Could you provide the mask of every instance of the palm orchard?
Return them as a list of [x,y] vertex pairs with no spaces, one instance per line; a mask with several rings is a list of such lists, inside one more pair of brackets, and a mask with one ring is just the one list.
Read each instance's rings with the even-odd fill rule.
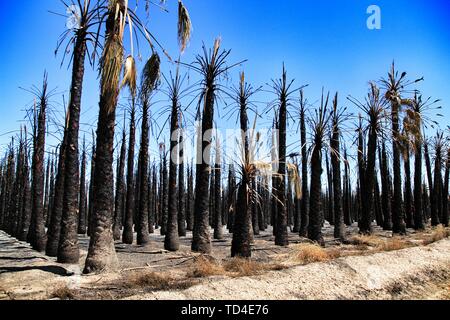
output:
[[[192,232],[192,252],[211,253],[212,239],[223,240],[225,227],[232,235],[231,256],[251,258],[254,237],[265,231],[272,230],[276,246],[289,246],[289,236],[306,237],[320,245],[325,245],[323,230],[326,221],[334,227],[334,240],[344,243],[348,240],[350,226],[357,222],[359,234],[371,235],[375,226],[399,235],[441,224],[448,228],[450,151],[449,128],[439,128],[436,121],[440,101],[423,97],[419,90],[422,79],[410,80],[405,72],[399,73],[393,63],[386,77],[370,82],[367,95],[361,99],[350,96],[344,99],[337,93],[331,95],[323,90],[319,103],[311,105],[306,98],[307,85],[296,85],[283,65],[281,76],[265,86],[254,88],[243,71],[235,85],[223,80],[236,69],[245,67],[245,61],[231,62],[231,51],[221,49],[221,39],[216,39],[211,49],[204,47],[193,63],[180,62],[190,40],[192,27],[188,11],[182,2],[178,1],[178,24],[179,60],[172,59],[142,21],[128,0],[91,1],[86,0],[75,3],[80,14],[78,27],[62,34],[58,46],[71,54],[72,77],[62,139],[55,150],[46,145],[49,101],[54,92],[48,89],[47,74],[40,88],[30,90],[36,99],[32,109],[27,113],[31,130],[21,127],[19,136],[13,138],[0,163],[0,229],[63,263],[76,264],[80,258],[79,234],[91,237],[84,269],[86,273],[118,269],[115,241],[142,246],[149,244],[151,234],[158,233],[165,237],[164,246],[167,251],[180,250],[180,239]],[[92,134],[92,148],[87,149],[85,136],[80,140],[80,121],[85,63],[99,68],[100,91],[98,119]],[[223,149],[220,139],[210,132],[234,114],[241,132],[234,142],[238,151],[232,156]],[[147,45],[151,53],[141,71],[137,69],[135,49],[138,41]],[[120,92],[129,94],[128,122],[116,117]],[[161,111],[167,120],[154,116],[153,96],[162,93],[170,104]],[[270,139],[263,139],[257,122],[263,118],[273,124]],[[161,73],[161,57],[166,57],[173,73]],[[195,121],[197,125],[195,138],[188,137],[185,128]],[[196,146],[195,157],[184,152],[186,142]],[[188,72],[195,72],[200,80],[192,84],[186,80]],[[257,102],[261,93],[270,94],[273,100],[266,103]],[[151,129],[153,122],[165,122],[160,132]],[[151,151],[150,143],[159,143],[159,155]],[[261,155],[261,149],[270,149],[269,155]],[[349,112],[345,104],[358,111],[354,114]],[[169,136],[170,143],[164,144],[162,136]],[[291,135],[297,123],[300,133]],[[153,3],[145,2],[146,10]],[[115,130],[123,122],[122,130]]]

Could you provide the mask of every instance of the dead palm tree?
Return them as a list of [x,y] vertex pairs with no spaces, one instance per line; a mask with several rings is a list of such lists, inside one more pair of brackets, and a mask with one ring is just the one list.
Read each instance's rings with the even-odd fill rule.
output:
[[354,98],[350,97],[350,100],[366,114],[368,122],[366,128],[360,128],[359,132],[360,136],[359,141],[360,146],[362,142],[362,136],[366,131],[368,134],[368,140],[366,154],[364,154],[361,145],[358,156],[364,158],[360,164],[360,177],[362,189],[362,215],[359,226],[360,228],[360,233],[367,234],[373,233],[371,224],[375,215],[374,191],[375,185],[375,171],[377,148],[377,141],[382,132],[382,121],[385,114],[385,108],[387,101],[380,96],[380,92],[375,83],[370,83],[370,90],[366,98],[364,103],[361,102]]
[[333,182],[334,202],[334,236],[336,239],[345,240],[345,235],[343,209],[342,189],[341,178],[341,166],[340,164],[342,160],[340,148],[341,130],[342,123],[347,119],[347,115],[345,113],[346,109],[342,109],[338,108],[338,93],[336,93],[333,103],[333,110],[331,119],[332,123],[331,134],[332,135],[330,143]]
[[[410,144],[415,157],[414,172],[414,206],[413,215],[414,229],[419,230],[424,229],[423,203],[422,200],[423,195],[422,184],[422,163],[424,139],[423,130],[429,126],[434,127],[438,123],[427,116],[427,113],[433,109],[440,109],[440,107],[435,108],[432,106],[441,100],[436,100],[432,101],[430,97],[426,99],[422,99],[422,96],[416,92],[414,98],[407,106],[405,111],[406,113],[403,123],[405,134],[405,141]],[[430,172],[429,181],[430,185],[432,185],[431,172]],[[432,204],[433,208],[436,204]],[[430,165],[430,171],[431,171],[431,163]],[[428,153],[428,147],[426,147]],[[429,162],[429,157],[427,162]]]
[[279,128],[278,143],[278,170],[277,174],[278,178],[276,181],[275,190],[275,195],[277,199],[277,211],[275,235],[275,244],[279,246],[288,246],[288,238],[287,225],[288,221],[286,204],[286,176],[287,172],[286,167],[286,144],[287,118],[288,108],[291,104],[291,97],[293,93],[298,91],[299,88],[293,90],[292,87],[294,80],[288,82],[287,77],[287,73],[284,64],[283,65],[282,75],[280,79],[272,80],[272,87],[277,96],[277,99],[273,105],[277,109],[279,118],[278,121]]
[[[72,70],[72,78],[70,90],[70,97],[68,109],[67,143],[69,147],[64,149],[66,153],[65,160],[63,199],[61,226],[61,233],[58,251],[58,262],[63,263],[78,263],[79,259],[78,237],[79,193],[79,145],[78,140],[80,121],[81,102],[85,64],[85,60],[87,49],[87,41],[93,41],[98,36],[89,29],[94,28],[101,23],[100,16],[104,13],[100,4],[91,9],[91,0],[86,0],[77,2],[77,8],[80,12],[79,23],[74,29],[69,32],[74,34],[69,42],[74,44],[71,60],[73,61]],[[63,35],[59,45],[64,41],[68,34],[68,29]],[[95,57],[95,48],[93,53]]]
[[52,94],[52,90],[48,90],[47,74],[45,72],[43,82],[42,89],[35,92],[35,93],[39,98],[39,102],[37,105],[38,113],[34,129],[33,151],[32,172],[32,211],[29,238],[30,243],[35,250],[41,252],[45,252],[46,243],[46,239],[43,202],[44,188],[44,165],[45,147],[46,125],[46,116],[49,98]]
[[115,200],[114,215],[113,234],[114,240],[120,240],[121,236],[121,230],[124,212],[125,198],[125,182],[124,175],[125,169],[126,147],[126,138],[125,123],[124,126],[122,136],[120,153],[117,167],[116,182],[116,191]]
[[399,139],[400,135],[400,125],[399,120],[401,108],[405,101],[402,96],[408,86],[423,80],[423,78],[412,81],[406,80],[406,72],[404,72],[400,75],[395,69],[394,63],[393,63],[387,79],[382,79],[381,82],[383,85],[386,92],[385,97],[391,104],[392,135],[393,157],[393,182],[394,186],[392,215],[393,227],[393,233],[402,234],[406,234],[406,226],[404,221],[402,203],[402,189],[401,166]]
[[[61,231],[61,225],[63,200],[64,182],[65,158],[66,154],[65,149],[67,145],[67,130],[64,130],[64,135],[63,140],[59,147],[59,155],[57,172],[55,184],[55,192],[52,207],[48,230],[47,232],[46,255],[53,257],[57,256]],[[66,126],[67,128],[69,115],[67,111],[66,116]]]
[[322,185],[321,176],[323,171],[322,166],[322,149],[326,146],[324,137],[328,136],[327,132],[328,124],[331,114],[327,109],[329,100],[329,93],[325,99],[323,92],[322,95],[321,104],[318,110],[315,110],[315,116],[311,119],[309,119],[310,125],[313,135],[313,140],[311,146],[311,176],[310,199],[309,224],[308,229],[308,238],[324,246],[324,241],[321,229],[322,229],[321,200],[321,189]]
[[209,145],[210,146],[212,137],[208,133],[213,127],[214,113],[215,103],[220,90],[218,80],[225,72],[231,68],[226,66],[226,60],[231,51],[219,51],[220,47],[220,39],[216,39],[213,49],[208,51],[203,45],[203,55],[198,55],[195,64],[190,67],[200,73],[203,77],[202,84],[202,90],[199,101],[199,110],[202,105],[201,142],[198,146],[198,152],[201,156],[197,164],[196,173],[196,192],[194,208],[194,224],[192,250],[196,252],[209,253],[211,249],[209,226],[209,194],[208,190],[209,180],[209,175],[211,168],[209,162],[211,158]]
[[86,168],[87,164],[86,155],[86,150],[85,139],[83,139],[83,146],[81,160],[80,183],[79,205],[78,234],[85,235],[87,231],[86,219],[87,217],[86,212],[86,208],[85,206],[87,197],[86,190]]
[[[230,194],[230,207],[233,207],[232,228],[233,237],[232,241],[231,252],[232,257],[242,257],[246,258],[251,256],[250,220],[251,208],[251,175],[254,171],[250,153],[250,141],[248,125],[248,111],[251,105],[251,98],[259,89],[255,90],[249,83],[245,82],[245,74],[241,73],[239,88],[235,90],[235,102],[238,107],[239,113],[239,120],[241,132],[241,140],[239,144],[240,148],[240,156],[241,180],[237,187],[237,197],[234,209],[233,205],[234,195],[234,190],[229,190]],[[232,180],[229,189],[235,187],[234,182],[234,167],[229,170]]]
[[113,154],[116,108],[118,101],[120,76],[123,60],[123,36],[126,18],[129,17],[127,0],[109,0],[106,22],[105,41],[100,67],[101,77],[99,112],[97,131],[96,154],[93,188],[93,196],[91,200],[93,204],[92,218],[93,222],[89,248],[84,271],[86,274],[102,270],[115,269],[118,264],[112,231],[113,167]]

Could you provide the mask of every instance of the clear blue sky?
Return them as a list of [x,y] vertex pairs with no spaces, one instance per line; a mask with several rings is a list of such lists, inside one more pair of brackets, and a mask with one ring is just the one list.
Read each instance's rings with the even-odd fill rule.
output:
[[[319,0],[315,1],[297,0],[274,1],[260,0],[184,0],[190,12],[194,28],[192,41],[182,60],[188,62],[193,61],[194,55],[200,52],[202,41],[210,46],[217,35],[222,37],[223,47],[232,49],[230,63],[248,59],[246,63],[232,72],[230,83],[238,83],[237,71],[245,70],[248,79],[256,86],[263,85],[280,75],[283,60],[288,68],[288,76],[295,78],[298,85],[310,84],[305,93],[310,101],[318,101],[322,87],[332,92],[339,91],[342,103],[350,105],[344,98],[349,94],[362,99],[367,91],[367,82],[385,76],[394,58],[400,71],[407,71],[411,79],[424,76],[426,80],[418,86],[424,95],[442,99],[444,118],[439,120],[444,127],[450,123],[450,58],[450,2],[445,0]],[[51,88],[57,87],[60,94],[53,98],[53,109],[62,121],[62,94],[66,94],[70,84],[70,73],[66,65],[60,69],[61,56],[55,57],[54,51],[58,37],[65,29],[65,18],[49,14],[48,10],[65,13],[63,5],[58,0],[23,0],[19,1],[2,1],[0,13],[0,38],[2,42],[0,53],[1,72],[0,83],[0,134],[19,129],[19,120],[24,118],[23,108],[32,102],[32,95],[18,88],[40,85],[44,69],[49,72],[49,84]],[[168,0],[168,15],[152,6],[148,26],[173,57],[177,57],[176,20],[177,0]],[[82,123],[94,123],[98,113],[98,88],[97,71],[87,68],[82,107]],[[366,9],[372,3],[381,7],[382,30],[368,30],[366,26]],[[0,135],[0,152],[9,141],[9,135]],[[274,97],[268,93],[262,93],[258,100],[270,101]],[[163,70],[171,69],[169,64],[163,59]],[[148,50],[144,49],[141,54],[148,58]],[[229,121],[220,126],[232,126]],[[83,126],[83,130],[90,130],[88,126]]]

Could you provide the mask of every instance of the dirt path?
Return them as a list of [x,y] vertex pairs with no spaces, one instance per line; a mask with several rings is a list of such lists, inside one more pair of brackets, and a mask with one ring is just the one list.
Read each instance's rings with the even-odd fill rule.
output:
[[[87,247],[86,239],[80,239],[82,248],[80,265],[59,265],[54,259],[33,251],[29,245],[0,232],[0,299],[51,299],[55,288],[61,287],[76,292],[75,298],[80,299],[168,299],[192,299],[196,300],[213,299],[450,299],[450,238],[445,239],[427,246],[419,246],[395,251],[375,253],[361,252],[366,255],[342,257],[328,262],[314,263],[303,266],[293,266],[284,270],[267,272],[257,276],[234,278],[224,276],[196,279],[194,285],[187,289],[153,292],[146,286],[131,290],[120,286],[120,282],[127,278],[127,270],[135,268],[156,271],[164,276],[186,277],[186,271],[195,264],[192,254],[189,249],[189,238],[183,239],[182,250],[177,253],[169,253],[162,250],[161,236],[153,236],[152,244],[148,247],[128,246],[117,242],[116,247],[121,265],[120,273],[84,276],[80,274]],[[293,255],[295,247],[281,248],[273,246],[269,232],[255,239],[255,260],[262,263],[276,259],[283,255]],[[230,239],[214,244],[213,255],[217,260],[226,259]],[[383,239],[389,235],[379,234]],[[414,239],[414,234],[407,239]]]
[[450,240],[446,239],[426,247],[417,247],[365,256],[347,257],[324,263],[317,263],[296,267],[282,271],[270,272],[261,276],[233,279],[208,279],[204,283],[180,292],[157,292],[140,296],[134,296],[129,299],[190,299],[197,300],[220,299],[282,299],[286,300],[297,299],[442,299],[450,299]]

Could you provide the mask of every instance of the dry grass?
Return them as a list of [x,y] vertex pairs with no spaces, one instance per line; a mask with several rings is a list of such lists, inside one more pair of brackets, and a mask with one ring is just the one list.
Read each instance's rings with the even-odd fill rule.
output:
[[423,240],[423,245],[428,245],[441,240],[445,238],[450,237],[450,229],[447,228],[447,229],[441,225],[440,225],[436,227],[431,234],[432,235],[427,235]]
[[53,290],[49,297],[49,299],[53,299],[70,300],[75,300],[77,295],[76,295],[75,291],[71,289],[66,285],[62,285]]
[[155,291],[170,290],[183,290],[192,286],[197,283],[189,279],[177,279],[167,275],[163,275],[153,272],[146,271],[144,272],[136,272],[129,275],[123,277],[121,284],[124,287],[128,289],[144,288],[147,290]]
[[406,241],[402,239],[397,237],[387,238],[381,238],[374,235],[360,235],[353,237],[350,241],[351,244],[356,246],[357,250],[362,251],[371,249],[370,247],[374,248],[371,252],[375,252],[392,251],[399,250],[413,246],[413,245],[410,241]]
[[274,263],[262,263],[250,259],[234,258],[224,263],[224,268],[226,272],[232,273],[232,275],[241,277],[248,276],[252,276],[260,274],[266,271],[278,271],[288,268],[285,266],[280,264]]
[[201,256],[195,259],[193,267],[188,271],[187,276],[190,278],[200,278],[214,276],[225,275],[225,271],[223,267],[215,261],[204,256]]
[[220,263],[212,259],[210,259],[204,256],[201,256],[196,259],[192,268],[187,274],[187,278],[201,278],[215,276],[222,276],[239,277],[254,276],[267,271],[279,271],[287,268],[286,266],[276,263],[264,263],[249,259],[237,258],[233,258],[230,260]]
[[313,244],[301,244],[293,247],[295,252],[294,251],[293,259],[303,265],[316,262],[322,262],[327,261],[332,259],[331,255],[327,251],[321,247],[317,245]]

